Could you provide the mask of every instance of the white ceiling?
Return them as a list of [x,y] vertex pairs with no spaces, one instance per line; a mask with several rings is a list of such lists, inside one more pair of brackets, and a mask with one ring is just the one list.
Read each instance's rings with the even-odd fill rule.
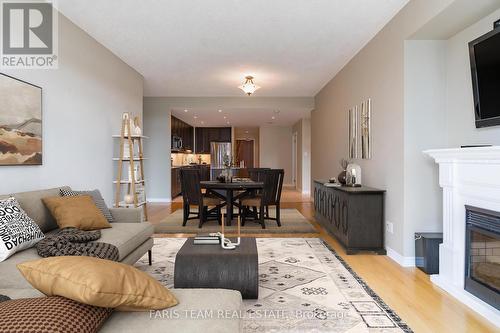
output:
[[144,76],[145,82],[145,96],[242,96],[242,92],[237,88],[248,74],[254,74],[256,84],[262,87],[255,96],[314,96],[409,0],[167,0],[58,0],[58,7],[61,12]]
[[257,127],[266,125],[271,126],[291,126],[300,119],[310,117],[310,110],[296,108],[292,109],[281,110],[266,108],[228,108],[220,109],[204,108],[197,108],[183,109],[175,108],[171,110],[173,115],[193,126],[200,127],[223,127],[227,126],[240,127]]

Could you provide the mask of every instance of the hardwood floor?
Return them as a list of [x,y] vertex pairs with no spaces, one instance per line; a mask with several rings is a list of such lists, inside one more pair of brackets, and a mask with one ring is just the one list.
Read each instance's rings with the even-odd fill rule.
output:
[[[500,332],[494,326],[448,294],[434,285],[426,274],[415,268],[403,268],[387,256],[382,256],[371,254],[346,255],[344,251],[337,241],[329,235],[315,222],[313,205],[307,197],[296,191],[289,189],[284,189],[282,197],[282,208],[294,208],[298,210],[315,225],[319,232],[315,234],[269,234],[247,235],[258,237],[318,237],[323,239],[339,253],[344,259],[370,286],[390,307],[394,309],[403,320],[416,332],[451,332],[455,333],[468,332]],[[182,199],[178,197],[172,204],[148,204],[148,210],[151,223],[157,223],[170,213],[182,208]],[[179,234],[171,235],[159,234],[155,237],[186,237],[192,235],[186,234]]]

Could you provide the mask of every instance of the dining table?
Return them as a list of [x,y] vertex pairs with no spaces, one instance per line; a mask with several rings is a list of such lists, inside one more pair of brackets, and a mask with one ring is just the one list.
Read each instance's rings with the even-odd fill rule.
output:
[[[220,198],[225,201],[225,206],[227,207],[226,220],[226,225],[230,226],[233,218],[233,209],[235,200],[247,195],[253,191],[263,189],[265,183],[261,182],[257,182],[249,179],[238,179],[231,182],[209,181],[201,181],[200,184],[201,188]],[[235,196],[235,192],[239,192]]]

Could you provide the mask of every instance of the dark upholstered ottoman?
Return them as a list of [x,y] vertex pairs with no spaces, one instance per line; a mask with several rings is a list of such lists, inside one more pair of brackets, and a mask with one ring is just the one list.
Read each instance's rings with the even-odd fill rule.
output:
[[174,288],[216,288],[237,290],[240,291],[244,299],[258,299],[258,254],[255,238],[241,238],[241,242],[240,246],[233,250],[223,250],[220,245],[193,245],[193,238],[188,238],[176,256],[174,275]]

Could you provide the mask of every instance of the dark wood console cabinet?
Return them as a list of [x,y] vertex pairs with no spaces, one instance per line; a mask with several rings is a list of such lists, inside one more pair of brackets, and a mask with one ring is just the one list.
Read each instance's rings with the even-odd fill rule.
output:
[[367,187],[328,187],[323,184],[328,181],[314,180],[314,198],[315,216],[316,220],[344,246],[347,254],[354,254],[360,251],[374,251],[379,254],[387,254],[384,245],[384,195],[385,191]]

